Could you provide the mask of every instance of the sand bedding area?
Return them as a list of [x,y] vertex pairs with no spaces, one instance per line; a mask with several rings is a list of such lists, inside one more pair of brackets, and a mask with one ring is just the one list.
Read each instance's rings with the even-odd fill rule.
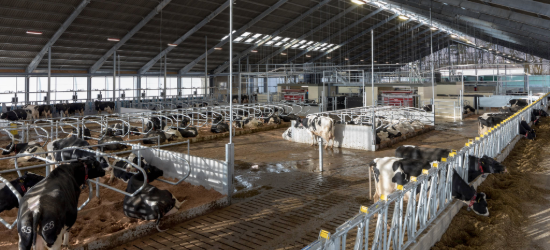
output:
[[537,136],[535,142],[523,138],[518,142],[513,150],[503,163],[507,168],[510,174],[493,174],[488,176],[478,189],[478,192],[483,192],[487,194],[490,216],[486,217],[478,216],[464,208],[455,216],[446,232],[432,250],[461,249],[548,249],[548,246],[534,245],[523,228],[531,223],[529,215],[538,211],[531,211],[530,207],[540,207],[547,209],[550,202],[543,197],[550,195],[550,191],[540,184],[548,183],[549,175],[544,174],[548,169],[545,162],[549,160],[548,147],[550,140],[550,118],[543,118],[540,125],[536,126]]

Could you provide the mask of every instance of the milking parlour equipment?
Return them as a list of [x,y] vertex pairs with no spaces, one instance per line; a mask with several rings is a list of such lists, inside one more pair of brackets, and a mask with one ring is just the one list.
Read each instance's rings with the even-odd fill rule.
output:
[[[313,250],[322,249],[345,249],[348,242],[347,236],[352,229],[357,232],[353,244],[355,249],[389,250],[390,248],[396,250],[405,249],[417,241],[419,237],[441,214],[453,201],[452,192],[452,180],[453,170],[457,172],[464,180],[468,180],[468,156],[475,156],[480,158],[486,155],[492,158],[496,157],[508,147],[519,135],[519,125],[522,120],[530,121],[533,109],[541,109],[548,104],[547,94],[506,119],[478,137],[469,140],[462,149],[452,151],[447,158],[443,158],[438,162],[434,162],[429,170],[424,170],[420,176],[411,178],[409,183],[403,186],[398,185],[395,192],[387,196],[382,195],[378,201],[370,206],[361,206],[358,213],[337,228],[333,234],[322,229],[319,234],[318,239],[303,249]],[[369,226],[372,221],[377,221],[373,229]],[[374,238],[370,240],[370,233],[374,230]],[[405,202],[405,196],[409,196],[408,202]],[[486,173],[480,178],[486,178]],[[418,196],[416,190],[420,190]],[[389,211],[393,207],[393,212]]]

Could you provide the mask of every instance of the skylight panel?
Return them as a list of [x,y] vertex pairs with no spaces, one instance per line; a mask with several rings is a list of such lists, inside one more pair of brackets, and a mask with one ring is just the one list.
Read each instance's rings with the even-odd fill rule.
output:
[[258,33],[254,35],[253,38],[257,38],[263,35]]
[[246,43],[250,43],[254,41],[255,39],[256,38],[251,38],[247,40],[246,39]]
[[284,38],[282,41],[282,42],[286,42],[291,39],[287,37],[288,38]]

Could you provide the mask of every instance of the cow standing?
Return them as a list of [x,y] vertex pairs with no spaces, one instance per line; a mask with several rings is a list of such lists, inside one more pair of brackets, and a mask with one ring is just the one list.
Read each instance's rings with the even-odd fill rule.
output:
[[526,121],[521,121],[519,125],[519,134],[524,136],[526,138],[531,140],[535,140],[536,136],[536,134],[535,130],[530,127]]
[[91,158],[86,158],[85,160],[68,164],[61,165],[53,171],[43,180],[31,188],[22,198],[17,218],[17,228],[19,236],[19,249],[24,250],[30,250],[33,245],[36,249],[45,245],[51,249],[61,249],[62,241],[64,235],[63,244],[68,245],[69,241],[68,232],[76,221],[77,217],[78,200],[81,192],[81,187],[90,179],[101,177],[105,175],[104,167],[109,167]]
[[328,117],[313,114],[307,116],[303,119],[299,119],[297,123],[297,127],[302,127],[307,129],[311,135],[313,140],[311,145],[313,146],[318,137],[323,138],[326,142],[325,149],[327,149],[331,139],[332,141],[331,149],[333,149],[335,141],[334,140],[335,138],[334,133],[335,123],[333,119]]
[[102,111],[108,112],[106,113],[110,114],[114,113],[115,109],[115,103],[113,102],[103,102],[96,100],[94,104],[95,104],[95,109],[100,115]]
[[457,173],[454,169],[453,171],[452,190],[452,196],[460,200],[468,205],[468,208],[473,210],[477,214],[483,216],[489,216],[488,205],[487,206],[486,195],[483,193],[476,193],[476,191],[473,187],[468,185]]
[[11,121],[26,120],[29,115],[28,114],[25,110],[19,109],[18,110],[14,110],[3,113],[0,114],[0,119],[8,120]]
[[[27,171],[24,175],[14,180],[10,181],[10,183],[16,190],[21,196],[24,196],[28,190],[39,182],[45,178],[39,175],[28,172]],[[4,186],[0,191],[0,213],[4,211],[10,210],[14,208],[19,208],[19,201],[13,192],[9,188],[8,186]]]

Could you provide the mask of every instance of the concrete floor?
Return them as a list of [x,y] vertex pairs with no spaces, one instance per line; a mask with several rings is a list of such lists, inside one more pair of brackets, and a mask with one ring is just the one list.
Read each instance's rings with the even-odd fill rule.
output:
[[[425,145],[446,148],[459,149],[470,139],[477,135],[477,117],[471,117],[462,122],[439,121],[435,130],[397,144],[390,148],[375,152],[345,149],[324,150],[324,172],[318,172],[318,148],[283,140],[281,136],[285,129],[280,129],[248,135],[235,137],[235,192],[233,202],[231,206],[180,224],[163,233],[158,233],[121,246],[116,249],[300,249],[317,239],[318,232],[322,229],[334,232],[335,228],[357,213],[360,206],[373,204],[369,198],[368,163],[378,157],[393,156],[395,148],[401,145]],[[229,140],[217,140],[207,142],[192,144],[191,154],[204,157],[219,159],[225,159],[225,145]],[[177,151],[182,149],[174,148],[169,150]]]

